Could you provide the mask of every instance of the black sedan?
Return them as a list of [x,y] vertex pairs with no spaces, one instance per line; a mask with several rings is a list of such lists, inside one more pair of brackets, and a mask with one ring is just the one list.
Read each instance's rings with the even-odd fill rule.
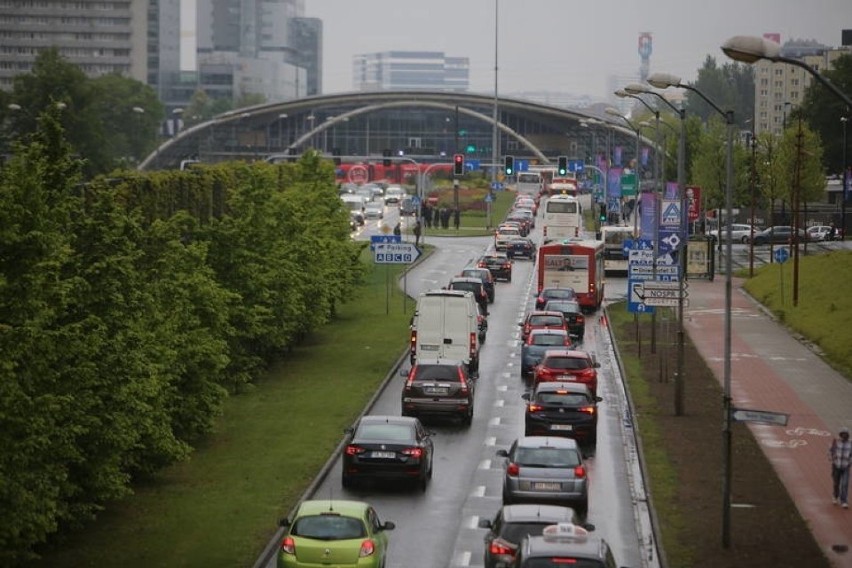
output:
[[535,260],[536,254],[536,245],[530,238],[517,238],[508,242],[506,246],[506,254],[510,259],[519,258],[526,258],[531,260]]
[[587,446],[596,445],[597,425],[597,403],[603,399],[592,394],[585,384],[566,382],[543,382],[538,384],[532,394],[526,393],[522,396],[527,402],[525,417],[525,435],[560,436],[570,437]]
[[505,253],[493,253],[484,255],[477,260],[477,267],[486,268],[490,270],[495,280],[504,280],[511,283],[512,275],[512,262]]
[[545,304],[544,311],[557,311],[563,313],[568,324],[568,330],[571,335],[577,337],[578,341],[583,341],[585,330],[585,317],[582,312],[582,309],[578,302],[566,300],[550,300]]
[[373,479],[396,479],[411,482],[425,491],[432,474],[433,460],[433,443],[431,439],[433,433],[426,430],[417,418],[410,417],[375,415],[362,417],[355,426],[346,429],[347,439],[343,452],[342,483],[344,488],[351,488],[356,480]]
[[[763,230],[754,234],[753,241],[754,245],[777,244],[789,244],[793,242],[794,229],[790,226],[774,226]],[[808,240],[808,233],[802,229],[798,229],[798,241],[802,243]]]

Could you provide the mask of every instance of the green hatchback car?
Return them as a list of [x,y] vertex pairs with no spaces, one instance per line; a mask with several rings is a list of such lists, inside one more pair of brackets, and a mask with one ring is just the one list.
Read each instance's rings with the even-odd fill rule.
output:
[[309,500],[301,503],[291,520],[283,519],[280,524],[287,529],[281,543],[277,564],[278,568],[330,566],[360,568],[381,568],[385,567],[389,541],[387,532],[396,526],[391,522],[381,522],[374,508],[366,502],[343,500]]

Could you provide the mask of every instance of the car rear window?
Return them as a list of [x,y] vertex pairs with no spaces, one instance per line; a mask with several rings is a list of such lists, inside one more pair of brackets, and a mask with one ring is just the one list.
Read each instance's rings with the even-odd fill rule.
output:
[[544,528],[549,525],[554,524],[554,522],[535,523],[533,522],[527,522],[523,523],[503,523],[500,537],[509,542],[516,544],[520,543],[524,536],[541,536]]
[[550,301],[545,305],[545,309],[549,311],[556,311],[576,313],[580,312],[579,304],[572,302],[564,302],[560,301],[558,302]]
[[438,380],[448,382],[459,382],[459,373],[457,367],[448,365],[430,365],[417,365],[415,373],[415,380],[421,381],[424,380]]
[[544,363],[544,366],[555,369],[576,370],[589,368],[591,366],[589,360],[585,358],[575,357],[548,357]]
[[561,554],[554,555],[549,553],[546,557],[526,559],[523,564],[523,568],[562,568],[566,566],[573,568],[605,568],[605,566],[601,561],[590,559],[577,558],[568,554],[569,555]]
[[579,406],[590,402],[586,395],[579,393],[573,393],[563,394],[552,392],[544,392],[537,394],[534,401],[544,404],[570,406]]
[[469,291],[475,294],[480,294],[481,284],[465,282],[450,283],[450,289],[455,290]]
[[569,448],[543,447],[534,448],[518,447],[516,453],[514,462],[522,466],[554,467],[565,468],[578,466],[581,463],[577,451]]
[[290,535],[327,541],[346,540],[367,537],[367,531],[362,521],[356,518],[337,515],[323,515],[300,517],[293,526]]
[[569,288],[565,288],[563,289],[559,289],[545,290],[543,294],[544,298],[564,298],[571,299],[575,297],[576,295],[574,290]]
[[388,424],[378,423],[374,424],[361,424],[355,436],[360,439],[389,440],[396,440],[401,441],[412,440],[414,436],[411,427],[403,424]]
[[528,323],[534,326],[558,326],[562,325],[564,320],[562,318],[554,316],[530,316]]
[[559,334],[533,334],[531,341],[531,345],[544,346],[560,346],[565,344],[565,335]]

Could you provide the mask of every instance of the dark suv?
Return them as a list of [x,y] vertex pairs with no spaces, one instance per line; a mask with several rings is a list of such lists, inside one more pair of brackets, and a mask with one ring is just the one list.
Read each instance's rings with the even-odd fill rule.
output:
[[448,289],[455,290],[469,291],[473,293],[475,299],[480,306],[483,314],[488,315],[488,310],[489,298],[485,286],[480,278],[462,277],[454,277],[449,281]]
[[463,361],[446,359],[425,359],[421,357],[411,369],[402,391],[401,400],[401,412],[403,416],[439,415],[444,416],[458,416],[465,425],[471,425],[474,411],[475,380],[470,376],[467,365]]
[[478,278],[482,281],[489,299],[489,303],[493,303],[495,299],[495,280],[490,270],[486,268],[474,267],[465,267],[459,275],[459,276],[463,277]]
[[486,268],[490,270],[495,280],[500,279],[511,283],[512,275],[512,262],[505,253],[492,253],[480,257],[477,263],[477,267]]

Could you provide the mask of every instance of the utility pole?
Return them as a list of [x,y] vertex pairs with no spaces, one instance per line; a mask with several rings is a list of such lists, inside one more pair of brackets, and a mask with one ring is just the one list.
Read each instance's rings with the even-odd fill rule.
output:
[[801,186],[801,178],[802,162],[804,158],[802,119],[799,116],[796,138],[796,159],[794,172],[793,201],[793,232],[792,236],[793,254],[793,283],[792,302],[795,308],[798,304],[799,266],[799,231],[800,219],[799,212],[800,208]]

